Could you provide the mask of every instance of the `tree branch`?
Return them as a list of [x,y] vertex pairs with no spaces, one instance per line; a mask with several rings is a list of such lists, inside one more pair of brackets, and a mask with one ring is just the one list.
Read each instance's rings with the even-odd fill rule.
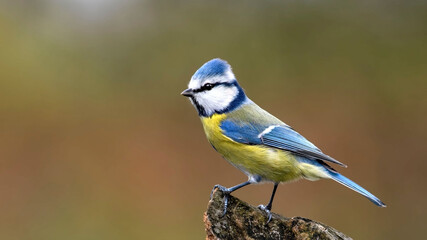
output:
[[223,199],[224,193],[216,188],[213,194],[212,200],[209,201],[207,210],[204,214],[205,229],[207,234],[206,240],[231,239],[290,239],[303,240],[307,239],[349,240],[351,238],[338,231],[333,228],[318,222],[309,219],[298,217],[288,218],[272,213],[272,220],[267,224],[267,215],[256,207],[250,205],[232,196],[229,197],[228,209],[225,216],[221,217],[224,205]]

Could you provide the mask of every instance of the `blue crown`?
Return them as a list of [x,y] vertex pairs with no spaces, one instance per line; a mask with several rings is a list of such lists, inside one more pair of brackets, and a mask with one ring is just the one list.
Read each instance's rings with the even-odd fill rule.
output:
[[202,79],[215,76],[222,75],[228,70],[230,69],[230,65],[225,61],[221,59],[217,58],[211,60],[206,63],[196,71],[192,78],[197,79]]

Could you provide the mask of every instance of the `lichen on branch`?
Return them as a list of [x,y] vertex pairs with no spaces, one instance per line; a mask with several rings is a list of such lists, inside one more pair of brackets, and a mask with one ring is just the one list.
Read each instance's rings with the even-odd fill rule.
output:
[[267,224],[267,215],[259,209],[244,202],[239,199],[232,196],[229,197],[228,209],[226,215],[222,216],[224,205],[224,194],[221,190],[216,189],[213,194],[212,199],[209,201],[207,210],[204,215],[205,228],[207,235],[206,239],[210,240],[243,239],[293,239],[298,240],[313,239],[324,240],[322,239],[333,240],[347,240],[352,239],[333,228],[318,222],[308,219],[299,217],[287,218],[274,213],[273,212],[271,221]]

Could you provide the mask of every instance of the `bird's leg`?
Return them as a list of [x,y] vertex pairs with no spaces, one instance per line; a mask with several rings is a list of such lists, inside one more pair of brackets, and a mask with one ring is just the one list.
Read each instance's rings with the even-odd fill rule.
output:
[[222,217],[225,216],[227,210],[229,195],[236,190],[237,190],[252,183],[251,181],[247,181],[229,188],[227,188],[221,185],[216,184],[212,190],[210,198],[211,197],[212,200],[212,196],[215,189],[217,189],[221,190],[224,194],[224,210],[222,216]]
[[267,213],[268,217],[267,224],[270,222],[272,215],[270,211],[271,211],[272,207],[272,203],[278,186],[278,183],[275,183],[274,186],[273,190],[269,203],[268,202],[267,206],[261,205],[258,206],[261,210]]

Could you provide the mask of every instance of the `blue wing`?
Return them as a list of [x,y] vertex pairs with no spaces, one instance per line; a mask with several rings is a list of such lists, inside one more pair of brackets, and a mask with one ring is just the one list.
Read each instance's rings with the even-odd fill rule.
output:
[[317,147],[287,125],[273,125],[267,126],[249,122],[235,121],[228,119],[221,123],[221,128],[226,136],[237,142],[252,145],[263,145],[289,151],[296,155],[310,159],[327,161],[338,164],[342,166],[347,166],[340,162],[324,154]]
[[260,131],[256,125],[250,124],[239,124],[231,120],[226,120],[221,123],[221,128],[226,136],[237,142],[252,145],[257,145],[262,144],[261,140],[258,136],[260,132]]

